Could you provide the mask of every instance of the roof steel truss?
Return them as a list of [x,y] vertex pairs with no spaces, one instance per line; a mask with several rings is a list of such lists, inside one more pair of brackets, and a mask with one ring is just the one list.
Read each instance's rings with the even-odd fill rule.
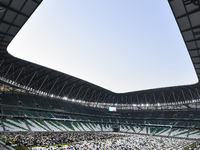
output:
[[[33,92],[37,94],[43,94],[47,96],[67,97],[69,99],[81,100],[88,104],[95,102],[95,105],[103,103],[112,104],[124,104],[128,107],[129,104],[149,104],[176,103],[186,101],[199,100],[200,96],[200,84],[188,85],[184,86],[170,87],[125,93],[114,93],[108,90],[93,84],[69,75],[32,63],[11,56],[7,51],[7,47],[17,33],[43,0],[22,0],[18,1],[12,0],[1,0],[0,4],[3,9],[0,13],[0,79],[2,83],[10,84],[10,86],[20,88],[29,92]],[[198,77],[200,77],[200,10],[199,1],[195,0],[168,0],[186,45]],[[137,107],[140,109],[141,105]]]

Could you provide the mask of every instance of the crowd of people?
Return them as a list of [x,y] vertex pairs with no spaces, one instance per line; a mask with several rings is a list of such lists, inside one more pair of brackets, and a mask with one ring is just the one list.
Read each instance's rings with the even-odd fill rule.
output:
[[[147,150],[151,149],[156,150],[160,149],[165,150],[170,149],[182,149],[187,146],[192,144],[194,141],[183,139],[168,138],[142,135],[130,134],[114,133],[90,132],[88,133],[50,133],[23,135],[18,134],[16,135],[3,135],[4,137],[13,141],[17,144],[18,143],[19,145],[29,147],[30,150],[53,150],[57,149],[64,150],[72,149],[77,150],[114,150],[112,149],[119,150],[132,150],[136,149],[141,150]],[[57,145],[55,146],[49,146],[51,145]]]
[[89,132],[87,133],[51,133],[33,134],[26,135],[16,134],[18,135],[12,134],[6,134],[1,137],[8,139],[9,139],[15,143],[15,144],[19,144],[20,146],[24,146],[28,147],[32,146],[36,146],[51,145],[69,143],[77,143],[83,141],[94,141],[104,140],[116,137],[119,137],[119,135],[109,134],[105,134],[93,132]]
[[194,142],[194,141],[179,139],[173,139],[157,137],[153,137],[142,135],[127,135],[117,139],[113,138],[109,139],[110,140],[98,141],[84,141],[83,143],[79,143],[72,145],[67,145],[63,146],[63,150],[73,149],[84,150],[182,150],[186,147]]

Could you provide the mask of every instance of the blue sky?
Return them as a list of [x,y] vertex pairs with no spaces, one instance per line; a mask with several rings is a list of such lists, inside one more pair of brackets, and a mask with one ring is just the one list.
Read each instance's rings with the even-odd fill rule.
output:
[[198,82],[195,72],[188,53],[177,25],[167,1],[152,1],[146,0],[142,1],[125,0],[127,1],[117,0],[56,0],[44,0],[35,12],[10,44],[8,48],[9,52],[15,56],[65,73],[77,77],[95,84],[117,93],[121,93],[140,90],[163,87],[192,84]]

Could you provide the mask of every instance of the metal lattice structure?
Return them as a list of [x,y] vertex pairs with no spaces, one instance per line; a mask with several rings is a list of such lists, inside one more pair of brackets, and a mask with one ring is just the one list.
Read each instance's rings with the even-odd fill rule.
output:
[[[0,81],[2,85],[9,85],[11,88],[20,90],[29,93],[42,94],[47,96],[66,97],[69,99],[81,100],[86,102],[128,104],[147,104],[170,103],[197,100],[200,98],[200,83],[192,85],[179,86],[145,90],[126,93],[115,93],[103,88],[83,80],[45,67],[26,61],[14,57],[7,52],[7,47],[18,32],[37,8],[43,0],[22,0],[18,1],[14,0],[0,0]],[[200,2],[197,0],[168,0],[170,6],[172,10],[189,53],[199,80],[200,77]]]

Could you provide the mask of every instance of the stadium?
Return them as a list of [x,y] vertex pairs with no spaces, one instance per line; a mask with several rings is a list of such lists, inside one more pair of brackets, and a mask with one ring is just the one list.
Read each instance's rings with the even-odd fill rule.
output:
[[[0,132],[2,135],[15,134],[40,134],[63,133],[72,134],[91,133],[95,134],[100,133],[115,133],[139,136],[145,135],[155,137],[169,138],[185,140],[190,140],[189,144],[184,146],[186,147],[195,142],[200,139],[200,83],[189,85],[160,88],[124,93],[115,93],[99,86],[83,80],[61,72],[17,58],[8,53],[7,48],[19,31],[23,30],[23,26],[37,9],[42,0],[0,0],[0,114],[1,118],[0,123]],[[191,59],[198,78],[200,78],[200,0],[168,0],[170,6]]]

